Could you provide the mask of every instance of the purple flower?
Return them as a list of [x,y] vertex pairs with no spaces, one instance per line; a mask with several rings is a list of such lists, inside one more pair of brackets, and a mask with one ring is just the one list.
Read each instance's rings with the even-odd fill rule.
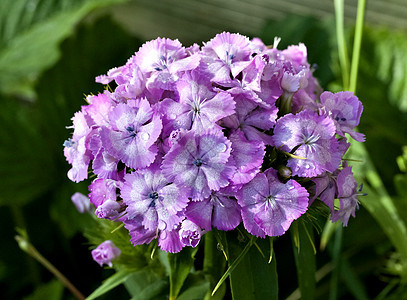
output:
[[327,115],[333,119],[336,127],[336,133],[341,136],[345,137],[345,133],[348,133],[351,137],[360,142],[364,142],[365,138],[363,134],[354,131],[354,129],[359,123],[361,114],[363,110],[362,104],[355,95],[351,92],[339,92],[334,94],[329,92],[323,92],[320,97],[322,106],[320,110]]
[[337,188],[337,197],[340,202],[340,208],[332,212],[331,221],[335,222],[339,220],[346,226],[351,215],[355,218],[355,211],[358,207],[358,196],[361,188],[358,190],[357,184],[353,176],[352,169],[349,165],[348,167],[345,161],[344,167],[337,176],[337,182],[336,180]]
[[187,219],[186,219],[182,221],[180,230],[179,231],[179,236],[182,244],[186,246],[190,246],[195,247],[197,246],[203,234],[202,230],[196,224],[191,221]]
[[242,217],[245,228],[252,234],[259,237],[270,236],[279,236],[285,233],[293,221],[306,212],[308,205],[308,191],[294,180],[289,180],[285,183],[280,182],[277,176],[277,171],[273,169],[267,169],[264,173],[260,173],[251,181],[242,187],[237,196],[238,202],[242,209]]
[[229,184],[229,179],[235,169],[228,162],[231,151],[231,142],[225,137],[221,131],[211,130],[198,135],[192,131],[185,133],[178,142],[170,150],[164,158],[162,166],[163,172],[169,181],[173,181],[178,185],[188,189],[193,200],[202,200],[208,197],[213,189],[216,191]]
[[91,252],[93,258],[101,267],[104,264],[109,265],[107,266],[112,267],[112,260],[113,260],[120,256],[121,252],[120,249],[115,246],[112,241],[108,240],[102,243],[95,249]]
[[77,192],[72,195],[71,199],[78,211],[81,213],[89,212],[91,207],[91,204],[89,198],[81,193]]
[[279,147],[286,152],[290,152],[294,149],[294,154],[305,159],[290,158],[287,164],[292,170],[293,176],[297,175],[301,177],[314,177],[320,175],[325,171],[332,172],[338,168],[342,157],[341,153],[338,151],[339,143],[335,138],[335,126],[332,119],[318,115],[311,111],[302,111],[296,115],[288,114],[278,120],[274,129],[274,134],[273,139],[275,147]]
[[158,115],[153,113],[149,103],[146,99],[141,99],[136,101],[129,100],[127,105],[120,103],[113,109],[109,115],[111,129],[106,127],[102,127],[101,136],[103,146],[108,153],[114,157],[123,161],[128,167],[136,169],[148,167],[154,161],[157,151],[155,143],[161,132],[162,126],[161,120]]
[[72,137],[64,142],[64,154],[68,162],[72,164],[72,168],[68,172],[68,178],[75,182],[79,182],[87,178],[88,178],[88,169],[89,163],[92,158],[92,154],[87,147],[87,140],[88,136],[92,131],[90,127],[92,122],[88,118],[83,112],[77,112],[72,119],[73,123],[74,132]]
[[330,209],[332,213],[334,210],[334,204],[337,193],[336,178],[339,171],[338,170],[333,173],[326,172],[312,179],[315,184],[315,196],[311,199],[312,201],[319,196],[321,201],[323,201]]
[[89,196],[91,204],[92,203],[93,204],[97,207],[103,204],[105,201],[110,200],[116,201],[117,197],[116,190],[120,185],[119,182],[117,182],[113,180],[108,179],[98,178],[91,183],[88,188],[90,192]]
[[174,83],[178,78],[178,73],[181,72],[194,69],[199,65],[200,59],[199,55],[195,54],[188,56],[186,50],[178,40],[164,39],[158,38],[144,44],[136,54],[135,61],[140,69],[147,78],[146,87],[154,94],[159,95],[165,90],[174,90]]
[[168,117],[174,129],[182,128],[199,132],[216,127],[220,129],[216,122],[221,119],[234,113],[235,104],[232,97],[226,92],[214,92],[208,79],[198,72],[191,72],[185,74],[177,83],[177,89],[180,96],[179,102],[173,100],[168,98],[161,103],[162,109],[162,113]]
[[248,141],[244,136],[243,132],[239,129],[231,134],[229,138],[232,143],[232,156],[236,167],[236,171],[231,178],[231,181],[235,184],[244,184],[252,180],[259,171],[262,164],[265,152],[265,147],[263,142],[254,140]]
[[158,237],[158,244],[163,251],[172,253],[176,253],[181,251],[184,246],[180,239],[179,228],[177,228],[173,230],[167,230],[161,231]]
[[278,109],[273,105],[267,106],[269,107],[260,106],[252,101],[248,100],[242,95],[235,95],[236,107],[236,112],[234,115],[224,118],[222,121],[223,126],[232,129],[236,129],[240,128],[243,132],[246,138],[250,141],[256,140],[264,142],[264,144],[272,144],[271,136],[263,132],[272,129],[276,122]]
[[229,83],[232,81],[231,74],[234,78],[250,63],[250,59],[251,50],[249,46],[250,42],[248,38],[239,34],[233,34],[226,32],[224,32],[217,35],[202,47],[203,53],[208,56],[203,58],[207,65],[207,69],[213,76],[212,81],[221,84]]
[[186,217],[202,228],[208,231],[212,229],[210,228],[213,226],[220,230],[232,230],[240,224],[241,220],[240,207],[232,194],[222,190],[217,192],[212,192],[209,197],[201,201],[190,202],[186,210]]
[[153,165],[150,168],[138,171],[125,175],[123,187],[121,189],[121,194],[123,201],[127,206],[126,211],[126,218],[129,219],[140,217],[141,224],[148,230],[166,230],[171,230],[182,221],[182,210],[187,206],[188,200],[187,196],[183,188],[180,188],[166,179],[159,168]]
[[108,200],[104,201],[101,205],[99,205],[95,211],[95,215],[96,214],[98,218],[113,220],[119,217],[122,206],[121,204],[113,200]]

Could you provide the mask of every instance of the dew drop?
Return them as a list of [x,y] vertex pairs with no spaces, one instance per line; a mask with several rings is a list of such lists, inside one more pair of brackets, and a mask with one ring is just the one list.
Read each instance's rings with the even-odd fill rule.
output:
[[310,165],[306,164],[305,167],[307,169],[311,168],[310,167]]
[[222,143],[221,142],[218,146],[219,151],[221,152],[225,152],[227,148],[226,144]]
[[148,141],[148,140],[150,137],[150,135],[146,132],[144,132],[140,134],[140,138],[144,141]]
[[176,114],[171,114],[170,113],[169,118],[172,120],[176,119],[177,115],[176,117]]

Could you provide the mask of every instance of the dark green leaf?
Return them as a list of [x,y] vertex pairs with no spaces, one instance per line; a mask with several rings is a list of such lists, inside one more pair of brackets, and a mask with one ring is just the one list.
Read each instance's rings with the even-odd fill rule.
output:
[[297,269],[297,274],[301,295],[301,299],[307,300],[308,299],[314,299],[315,285],[316,260],[314,250],[313,231],[312,225],[306,223],[301,219],[292,224],[293,228],[297,227],[298,237],[298,247],[296,241],[296,232],[291,231],[292,240],[294,256]]
[[101,296],[106,293],[113,289],[119,285],[124,283],[129,277],[132,273],[130,270],[121,270],[116,273],[104,281],[101,286],[100,286],[93,292],[87,298],[87,300],[91,300]]
[[176,299],[185,281],[193,266],[194,260],[195,255],[198,249],[190,247],[185,247],[181,252],[174,254],[168,252],[168,259],[171,271],[170,276],[170,300]]
[[[35,95],[33,88],[33,84],[41,72],[55,63],[61,55],[58,47],[61,41],[71,35],[76,24],[92,11],[98,8],[117,3],[124,2],[124,0],[94,0],[82,1],[73,5],[68,3],[73,1],[62,1],[68,5],[58,7],[58,1],[46,7],[45,12],[39,9],[38,13],[45,13],[45,15],[39,15],[37,19],[34,13],[38,11],[34,7],[30,8],[30,3],[35,5],[34,1],[19,1],[10,0],[2,2],[5,7],[4,11],[9,13],[6,15],[3,29],[6,34],[0,53],[0,90],[1,93],[18,95],[33,99]],[[27,20],[26,23],[30,26],[23,30],[23,26],[19,27],[18,23],[23,20]],[[36,19],[36,22],[30,21]],[[30,11],[32,8],[34,12]]]
[[63,295],[64,286],[61,282],[55,279],[54,279],[49,282],[45,284],[40,285],[34,292],[34,293],[29,296],[24,298],[24,300],[34,300],[53,299],[58,300],[62,299]]
[[203,269],[205,274],[209,280],[210,284],[210,289],[206,298],[207,299],[223,299],[224,295],[226,291],[226,284],[222,284],[215,294],[211,298],[211,293],[224,272],[226,264],[225,258],[222,252],[218,248],[218,243],[215,234],[214,230],[213,230],[206,233],[204,237],[205,238],[204,255],[204,264]]
[[256,242],[266,257],[263,257],[256,247],[249,247],[247,254],[241,257],[241,254],[253,241],[240,242],[236,232],[228,232],[227,235],[228,246],[229,266],[232,266],[237,259],[241,259],[239,263],[230,274],[230,279],[232,295],[234,300],[247,299],[278,299],[278,283],[276,265],[276,258],[274,254],[270,265],[268,262],[270,254],[270,243],[268,239],[257,239]]
[[168,280],[161,278],[150,270],[149,269],[146,269],[135,272],[128,277],[124,283],[125,287],[132,296],[131,300],[163,300],[167,299],[168,293]]

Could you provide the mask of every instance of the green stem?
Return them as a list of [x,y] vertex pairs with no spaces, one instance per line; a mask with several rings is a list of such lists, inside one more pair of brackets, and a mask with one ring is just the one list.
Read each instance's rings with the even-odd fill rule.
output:
[[21,249],[34,258],[47,269],[65,285],[77,299],[81,300],[85,300],[85,296],[55,267],[44,257],[40,254],[32,244],[25,238],[21,236],[17,235],[15,238],[17,241]]
[[350,76],[349,91],[354,92],[356,91],[357,79],[360,53],[362,38],[363,30],[364,16],[366,4],[366,0],[359,0],[358,3],[356,23],[354,41],[352,57],[351,70]]
[[[26,228],[26,224],[21,206],[13,204],[9,206],[12,214],[14,223],[16,228]],[[26,256],[25,257],[27,262],[28,268],[28,272],[34,285],[38,287],[41,283],[39,279],[39,271],[38,264],[34,261],[32,257]]]
[[336,29],[338,48],[339,59],[342,73],[343,85],[344,89],[347,90],[349,85],[349,62],[347,52],[346,41],[344,31],[344,0],[334,0],[335,13],[336,25]]
[[338,226],[336,230],[336,234],[333,249],[333,262],[334,268],[332,274],[330,286],[330,289],[329,300],[335,300],[337,299],[339,280],[340,268],[341,256],[342,238],[343,232],[343,228],[342,226]]

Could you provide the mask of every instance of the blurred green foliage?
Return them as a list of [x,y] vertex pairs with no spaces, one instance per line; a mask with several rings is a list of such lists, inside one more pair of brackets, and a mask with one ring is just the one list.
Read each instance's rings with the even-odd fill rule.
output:
[[[125,63],[127,59],[143,43],[134,36],[134,30],[128,30],[115,23],[110,17],[124,0],[35,0],[7,0],[0,3],[0,134],[0,221],[2,240],[0,251],[0,299],[69,299],[73,298],[45,270],[19,250],[14,238],[14,227],[26,228],[33,244],[84,293],[89,295],[109,276],[113,276],[106,288],[122,282],[126,288],[114,288],[116,298],[151,299],[164,299],[169,292],[171,272],[167,269],[172,262],[152,245],[134,248],[130,245],[127,231],[122,228],[112,234],[114,223],[97,221],[89,215],[79,214],[69,199],[77,190],[86,194],[88,182],[73,184],[66,177],[68,166],[62,154],[62,143],[71,134],[65,127],[71,125],[70,119],[83,103],[84,95],[101,91],[103,87],[94,83],[94,77]],[[407,41],[406,33],[382,28],[366,28],[363,41],[357,94],[365,106],[359,130],[367,135],[366,149],[383,185],[383,191],[373,191],[373,184],[366,179],[366,189],[375,193],[362,199],[365,204],[377,195],[388,194],[399,222],[395,225],[392,219],[380,220],[382,214],[361,207],[356,216],[343,231],[339,282],[343,287],[339,291],[338,298],[373,299],[402,299],[407,297],[407,290],[401,278],[407,271],[400,244],[407,242],[407,236],[391,238],[390,226],[398,226],[401,231],[407,220],[407,194],[405,188],[407,181],[407,150],[401,151],[407,144]],[[321,21],[306,17],[291,16],[281,21],[270,21],[258,35],[267,43],[272,44],[275,35],[282,37],[280,48],[303,42],[307,46],[310,63],[318,66],[315,74],[323,87],[332,90],[339,90],[341,77],[337,55],[334,23],[332,19]],[[213,287],[222,274],[212,265],[203,265],[204,272],[187,273],[176,287],[180,299],[209,299],[208,286]],[[293,278],[295,264],[289,237],[281,237],[274,244],[279,282],[279,298],[296,295],[297,283]],[[91,261],[89,249],[108,238],[112,239],[122,249],[123,255],[117,263],[121,277]],[[330,289],[329,275],[333,269],[334,243],[330,240],[325,251],[319,251],[316,257],[317,283],[315,299],[326,299]],[[366,164],[353,162],[354,169],[359,170],[360,178],[368,178],[364,172]],[[217,250],[217,257],[223,259],[216,265],[225,268],[222,252]],[[202,253],[198,251],[195,266],[199,270]],[[82,238],[81,232],[86,232],[89,242]],[[184,269],[194,269],[193,265],[187,264]],[[216,242],[204,246],[216,248]],[[315,234],[315,246],[320,238]],[[197,41],[206,39],[197,35]]]

